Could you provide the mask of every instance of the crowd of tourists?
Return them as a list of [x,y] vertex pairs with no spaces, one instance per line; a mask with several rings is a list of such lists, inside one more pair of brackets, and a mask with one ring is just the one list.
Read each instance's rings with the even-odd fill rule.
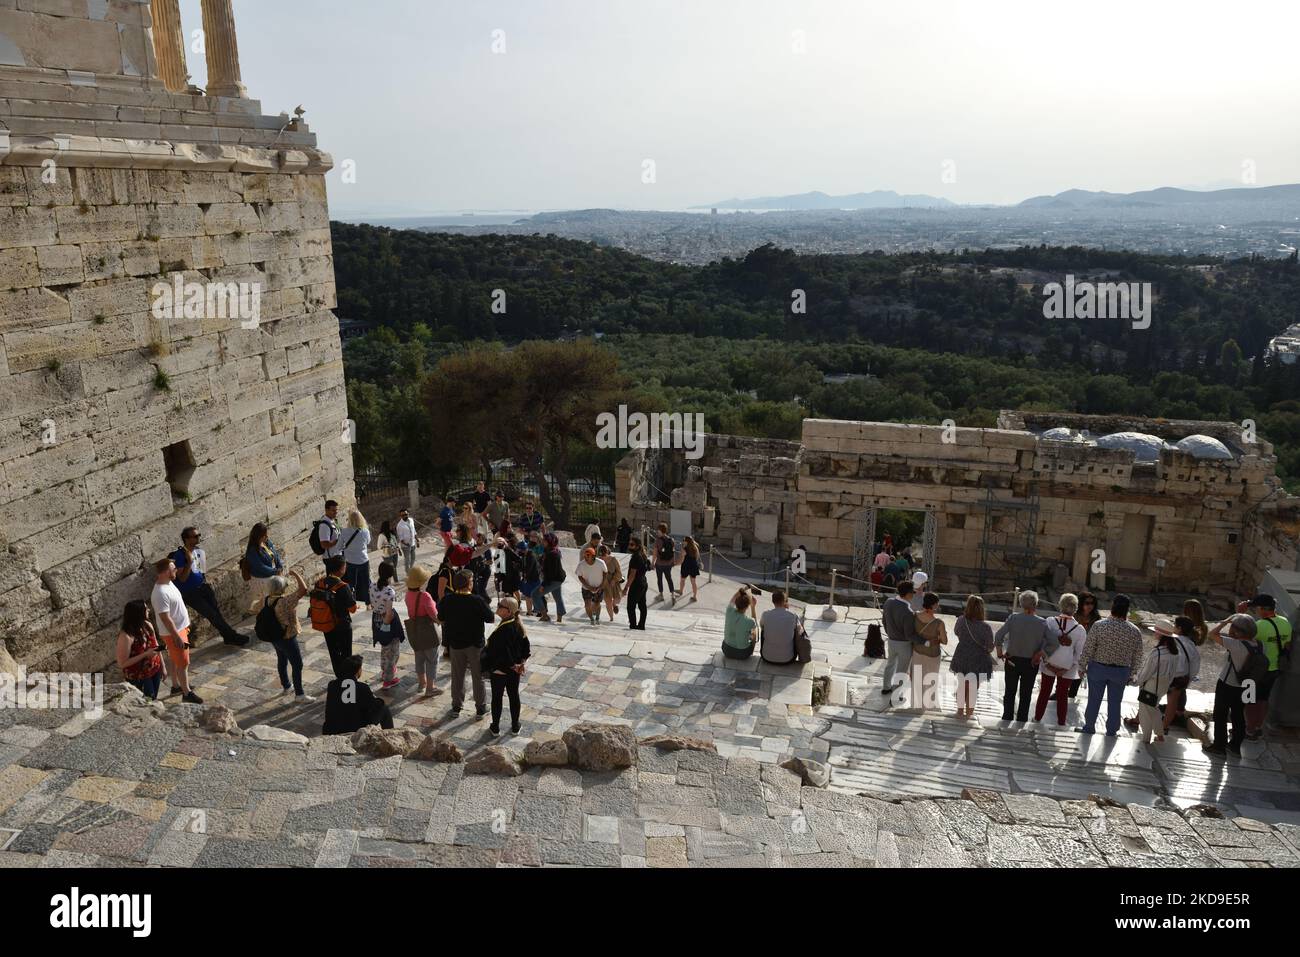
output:
[[[1053,704],[1057,726],[1066,726],[1069,703],[1086,683],[1086,701],[1077,733],[1093,734],[1105,703],[1104,734],[1116,737],[1122,724],[1138,733],[1145,743],[1162,742],[1174,723],[1185,726],[1186,690],[1199,676],[1202,646],[1211,641],[1222,645],[1226,653],[1214,693],[1213,736],[1203,747],[1210,754],[1240,753],[1242,740],[1262,737],[1270,693],[1291,652],[1291,622],[1276,613],[1275,597],[1262,593],[1239,603],[1236,615],[1209,626],[1199,600],[1188,600],[1177,618],[1158,617],[1150,624],[1156,641],[1147,649],[1142,630],[1130,620],[1131,598],[1117,593],[1104,615],[1094,594],[1061,594],[1055,614],[1041,614],[1038,593],[1027,590],[1018,594],[1018,609],[994,632],[981,596],[969,595],[954,625],[949,670],[956,682],[956,717],[972,719],[981,686],[991,680],[997,661],[1003,665],[1002,720],[1012,722],[1042,721]],[[936,617],[939,596],[926,593],[918,610],[914,583],[905,579],[882,607],[886,662],[881,693],[910,708],[937,708],[939,660],[949,640],[945,623]],[[1121,703],[1127,686],[1138,687],[1137,716],[1122,720]]]

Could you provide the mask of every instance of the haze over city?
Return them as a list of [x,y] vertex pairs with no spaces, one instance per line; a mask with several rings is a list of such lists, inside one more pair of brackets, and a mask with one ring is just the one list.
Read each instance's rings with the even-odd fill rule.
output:
[[[835,195],[882,189],[939,196],[957,203],[1009,203],[1073,188],[1126,192],[1164,186],[1215,188],[1300,182],[1300,131],[1290,70],[1300,14],[1293,3],[1252,4],[1248,16],[1211,3],[1096,3],[1086,10],[1038,4],[779,2],[768,0],[634,3],[555,0],[542,4],[392,0],[369,4],[320,0],[307,16],[294,4],[235,1],[248,84],[271,114],[303,104],[313,128],[327,129],[338,167],[328,178],[334,214],[417,214],[440,210],[679,209],[734,198],[822,191]],[[199,0],[182,0],[185,34],[200,26]],[[356,183],[342,182],[343,160],[355,160]],[[196,83],[204,83],[203,57],[190,56]],[[655,183],[642,182],[646,159],[655,161]]]

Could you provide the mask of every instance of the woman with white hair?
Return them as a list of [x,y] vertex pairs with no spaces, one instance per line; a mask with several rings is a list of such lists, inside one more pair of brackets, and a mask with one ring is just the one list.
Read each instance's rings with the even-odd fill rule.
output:
[[1036,705],[1034,720],[1041,723],[1054,690],[1058,725],[1066,726],[1070,689],[1079,675],[1078,665],[1086,642],[1086,628],[1074,618],[1079,608],[1079,598],[1071,593],[1064,593],[1057,604],[1061,615],[1047,618],[1044,625],[1046,644],[1050,645],[1055,641],[1057,647],[1050,655],[1042,659],[1039,666],[1040,690]]
[[[1242,743],[1246,735],[1245,701],[1245,681],[1257,682],[1257,674],[1267,675],[1268,660],[1262,645],[1257,639],[1257,625],[1250,615],[1242,613],[1220,622],[1208,631],[1208,639],[1220,643],[1227,653],[1225,664],[1219,676],[1215,692],[1213,713],[1214,735],[1213,743],[1203,743],[1203,752],[1215,755],[1233,754],[1240,756]],[[1232,722],[1232,738],[1228,738],[1228,721],[1230,715]],[[1221,634],[1227,626],[1229,635]]]
[[[267,583],[268,594],[256,602],[250,610],[256,614],[256,632],[259,638],[267,641],[276,652],[278,673],[282,686],[282,696],[287,697],[292,693],[297,702],[313,702],[315,698],[305,693],[302,681],[303,659],[298,637],[300,632],[297,606],[300,600],[308,594],[308,585],[296,568],[288,571],[288,576],[272,576]],[[290,577],[297,587],[290,592]],[[292,670],[292,685],[289,679]]]
[[366,520],[360,511],[354,507],[348,514],[346,525],[339,533],[339,539],[346,564],[345,580],[351,589],[357,602],[371,606],[370,587],[370,562],[368,547],[371,541],[371,535]]

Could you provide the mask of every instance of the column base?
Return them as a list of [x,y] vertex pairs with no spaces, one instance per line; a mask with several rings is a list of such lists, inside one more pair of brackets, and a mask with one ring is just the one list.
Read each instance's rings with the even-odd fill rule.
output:
[[212,97],[222,97],[247,99],[248,95],[246,87],[241,83],[222,86],[209,86],[206,90],[206,95]]

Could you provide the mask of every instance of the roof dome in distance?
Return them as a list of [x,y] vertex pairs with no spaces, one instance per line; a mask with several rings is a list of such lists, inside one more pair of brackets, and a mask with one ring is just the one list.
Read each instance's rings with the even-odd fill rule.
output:
[[1120,432],[1102,436],[1096,440],[1097,446],[1102,448],[1128,450],[1133,452],[1137,461],[1154,461],[1158,459],[1161,451],[1168,447],[1162,439],[1156,436],[1137,432]]
[[1079,431],[1065,427],[1057,427],[1046,430],[1039,436],[1043,439],[1054,441],[1075,442],[1081,442],[1085,441],[1084,435]]
[[1186,437],[1177,442],[1175,447],[1181,451],[1188,453],[1199,459],[1232,459],[1234,456],[1224,443],[1214,437],[1201,434],[1195,434]]

